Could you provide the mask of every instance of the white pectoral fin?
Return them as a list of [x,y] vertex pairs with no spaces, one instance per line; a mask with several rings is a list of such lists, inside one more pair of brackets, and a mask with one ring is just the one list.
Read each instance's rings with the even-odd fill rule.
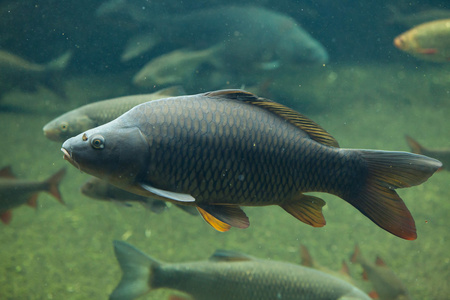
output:
[[195,202],[195,198],[188,194],[178,193],[160,189],[153,187],[149,185],[142,184],[141,186],[146,190],[156,195],[173,200],[180,202]]

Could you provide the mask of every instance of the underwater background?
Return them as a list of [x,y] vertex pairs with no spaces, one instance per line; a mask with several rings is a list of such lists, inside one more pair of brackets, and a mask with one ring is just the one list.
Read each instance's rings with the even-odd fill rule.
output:
[[[80,186],[90,177],[69,165],[62,158],[61,145],[45,138],[41,129],[47,122],[68,111],[91,102],[126,95],[154,92],[166,86],[139,87],[132,85],[131,78],[149,60],[173,49],[173,45],[163,44],[126,63],[120,62],[120,56],[129,34],[141,30],[141,25],[126,18],[100,18],[95,12],[105,1],[0,1],[0,49],[38,63],[45,63],[71,49],[73,55],[59,82],[66,95],[65,100],[50,89],[40,86],[33,93],[14,87],[6,87],[0,102],[0,166],[10,165],[18,178],[43,180],[65,165],[68,172],[60,188],[66,207],[44,192],[39,195],[37,210],[24,206],[15,209],[10,225],[0,224],[0,299],[106,299],[119,281],[121,273],[113,252],[112,240],[125,240],[160,261],[181,262],[206,259],[217,249],[229,249],[266,259],[300,263],[300,243],[307,246],[315,260],[332,270],[339,270],[342,260],[348,261],[357,243],[366,258],[372,261],[379,255],[402,281],[414,299],[447,299],[450,294],[450,248],[448,219],[450,214],[450,171],[439,171],[422,185],[398,191],[416,221],[418,240],[405,241],[382,230],[343,200],[331,195],[320,194],[327,203],[323,211],[328,224],[321,229],[307,226],[275,206],[243,208],[251,220],[251,226],[244,230],[234,228],[226,233],[218,233],[199,217],[189,215],[173,207],[160,214],[155,214],[137,204],[127,207],[90,199],[80,194]],[[329,56],[328,63],[272,70],[269,78],[257,72],[247,74],[235,82],[224,82],[220,88],[247,88],[259,95],[284,104],[308,116],[335,137],[342,148],[353,148],[410,151],[405,139],[406,133],[430,148],[450,148],[450,64],[421,61],[395,48],[392,40],[410,27],[396,20],[396,11],[411,14],[432,8],[444,11],[450,9],[447,1],[396,1],[394,11],[391,1],[333,1],[329,0],[281,1],[245,1],[289,15],[324,46]],[[237,1],[130,1],[154,15],[186,14],[197,9],[241,2]],[[193,74],[184,89],[191,94],[215,89]],[[361,280],[361,266],[350,263],[351,274],[363,290],[370,292],[370,286]],[[172,292],[157,289],[142,299],[164,299]]]

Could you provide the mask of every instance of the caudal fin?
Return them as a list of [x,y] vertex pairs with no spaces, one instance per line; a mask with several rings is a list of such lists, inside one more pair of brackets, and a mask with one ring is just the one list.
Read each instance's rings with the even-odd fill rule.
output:
[[393,234],[404,239],[413,240],[417,238],[415,224],[414,220],[405,204],[395,191],[395,189],[408,187],[418,185],[424,182],[437,170],[443,165],[437,160],[421,155],[403,152],[368,150],[354,150],[364,159],[367,170],[362,183],[357,186],[343,196],[344,199],[355,207],[380,227]]
[[121,241],[115,241],[113,242],[115,254],[123,273],[121,280],[110,296],[109,300],[131,300],[143,295],[150,291],[151,287],[150,278],[152,274],[152,270],[161,264],[145,254],[128,243]]
[[48,179],[46,181],[48,184],[48,188],[47,192],[49,193],[57,199],[60,203],[65,205],[59,190],[59,185],[66,173],[66,169],[62,168]]

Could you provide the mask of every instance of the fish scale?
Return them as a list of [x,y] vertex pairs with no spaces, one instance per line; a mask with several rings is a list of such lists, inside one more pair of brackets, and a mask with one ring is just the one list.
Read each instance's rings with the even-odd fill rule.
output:
[[273,101],[259,97],[241,90],[223,90],[196,95],[167,98],[145,103],[135,107],[112,122],[87,131],[66,141],[63,145],[64,158],[87,173],[109,181],[113,184],[130,192],[179,204],[196,207],[204,219],[218,231],[227,231],[232,227],[245,228],[249,226],[248,218],[239,206],[278,205],[302,222],[317,227],[326,225],[321,208],[326,204],[321,198],[304,194],[308,192],[326,192],[340,197],[352,205],[383,229],[405,239],[415,239],[417,235],[413,217],[394,189],[413,186],[423,183],[442,165],[439,161],[424,156],[403,152],[355,149],[341,149],[335,139],[316,123],[297,112]]

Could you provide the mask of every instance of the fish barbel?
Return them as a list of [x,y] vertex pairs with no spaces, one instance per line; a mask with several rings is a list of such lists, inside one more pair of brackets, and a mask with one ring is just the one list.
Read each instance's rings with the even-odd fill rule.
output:
[[250,222],[240,206],[278,205],[295,217],[307,224],[318,227],[326,225],[321,209],[326,203],[320,198],[303,194],[307,192],[326,192],[340,197],[355,207],[379,226],[395,235],[407,239],[416,239],[414,219],[394,189],[417,185],[427,180],[442,164],[437,160],[413,153],[374,150],[340,149],[336,140],[316,123],[288,107],[241,90],[223,90],[195,95],[161,99],[137,106],[113,121],[85,132],[66,141],[62,146],[64,158],[84,171],[131,192],[180,204],[195,206],[206,221],[219,231],[228,231],[230,227],[247,228]]

